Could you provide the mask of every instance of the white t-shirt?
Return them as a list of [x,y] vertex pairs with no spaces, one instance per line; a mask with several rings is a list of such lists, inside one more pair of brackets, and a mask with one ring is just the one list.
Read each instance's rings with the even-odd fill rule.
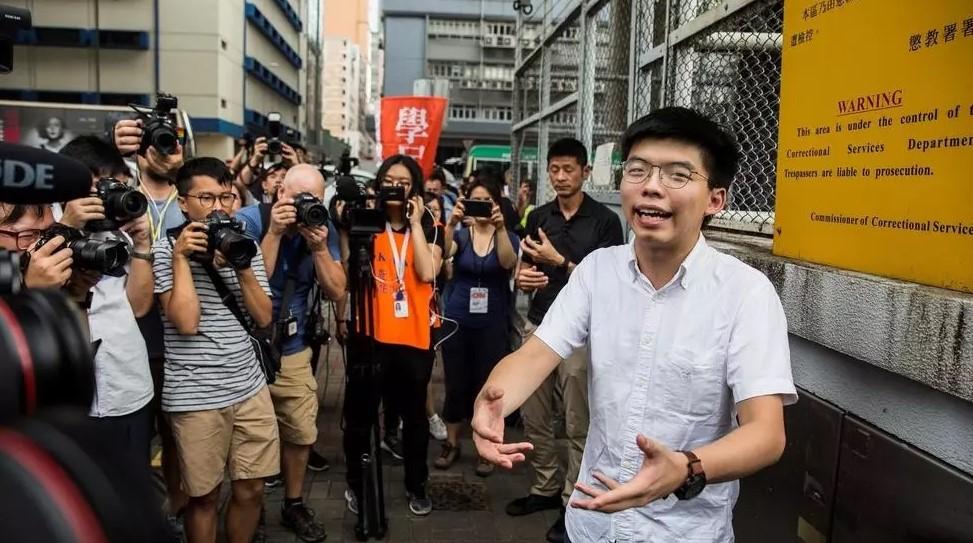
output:
[[[600,489],[601,485],[592,475],[597,471],[624,484],[636,475],[645,456],[635,442],[639,432],[675,450],[691,450],[718,440],[736,428],[736,403],[761,395],[781,395],[786,405],[797,400],[791,372],[786,318],[774,287],[764,275],[736,259],[710,248],[701,236],[673,279],[657,291],[638,269],[632,244],[596,250],[580,262],[534,335],[564,358],[587,341],[591,347],[588,377],[590,425],[578,480]],[[571,541],[606,541],[654,543],[733,540],[732,512],[738,493],[738,481],[708,485],[696,498],[682,501],[670,496],[647,505],[610,514],[567,508],[566,527]],[[574,499],[586,497],[575,490]]]

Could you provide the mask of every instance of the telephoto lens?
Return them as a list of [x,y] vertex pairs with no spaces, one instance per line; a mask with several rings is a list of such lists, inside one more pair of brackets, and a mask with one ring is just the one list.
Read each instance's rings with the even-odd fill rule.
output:
[[20,259],[19,254],[17,253],[4,250],[0,250],[0,295],[10,295],[19,293],[22,287],[22,277]]
[[327,208],[322,201],[313,196],[312,194],[306,192],[296,195],[294,204],[296,208],[297,223],[307,226],[318,227],[326,225],[329,217]]
[[217,249],[229,263],[236,269],[244,269],[250,267],[252,258],[257,254],[257,242],[245,234],[243,225],[224,212],[216,209],[208,215],[206,222],[209,238],[208,251],[211,255]]
[[139,191],[113,178],[101,178],[96,185],[96,194],[102,200],[105,211],[105,220],[90,221],[84,226],[87,231],[95,232],[116,230],[122,225],[145,214],[148,207],[147,198]]

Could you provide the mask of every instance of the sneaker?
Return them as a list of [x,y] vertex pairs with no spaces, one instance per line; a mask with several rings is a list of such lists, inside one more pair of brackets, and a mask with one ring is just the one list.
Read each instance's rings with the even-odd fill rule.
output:
[[302,541],[313,543],[323,541],[326,537],[326,533],[322,524],[314,520],[314,513],[305,504],[302,503],[286,507],[282,505],[281,512],[281,524],[291,530]]
[[344,496],[347,510],[355,515],[359,515],[358,501],[356,495],[349,489],[344,490]]
[[392,456],[397,460],[403,460],[404,458],[402,451],[401,441],[399,439],[396,435],[386,435],[381,442],[381,448]]
[[264,479],[265,488],[270,489],[279,487],[283,485],[282,475],[278,474]]
[[330,470],[330,465],[327,459],[316,452],[312,450],[310,454],[307,466],[307,469],[316,472],[324,472]]
[[495,465],[489,462],[488,462],[482,458],[480,458],[477,463],[475,470],[475,475],[482,477],[489,477],[494,471]]
[[416,493],[407,492],[408,504],[410,512],[417,516],[426,516],[430,514],[432,510],[432,503],[426,494],[424,490],[420,491],[422,492]]
[[563,543],[566,535],[565,520],[565,511],[562,507],[560,515],[553,525],[549,529],[546,534],[546,541],[550,543]]
[[434,439],[441,441],[445,441],[448,436],[446,424],[438,414],[433,414],[429,419],[429,425],[430,433]]
[[545,510],[553,510],[562,508],[562,502],[560,494],[552,496],[544,496],[533,494],[529,494],[528,496],[511,501],[506,507],[506,513],[511,516],[521,516]]
[[460,448],[459,444],[454,446],[447,441],[442,444],[441,453],[439,457],[435,459],[434,466],[438,469],[444,470],[450,468],[455,461],[460,457]]

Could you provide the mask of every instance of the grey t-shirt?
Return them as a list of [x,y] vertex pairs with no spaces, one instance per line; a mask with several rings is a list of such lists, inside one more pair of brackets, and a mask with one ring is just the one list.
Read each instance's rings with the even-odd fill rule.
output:
[[[267,383],[257,360],[247,332],[221,300],[209,277],[201,264],[191,261],[190,267],[200,306],[200,317],[197,335],[182,335],[163,313],[165,349],[164,383],[162,395],[162,410],[169,412],[198,411],[223,408],[240,402],[256,394]],[[155,294],[163,294],[173,289],[172,244],[175,240],[168,239],[156,243],[153,247],[154,256]],[[228,267],[218,270],[220,276],[236,299],[239,307],[245,309],[240,283],[234,270]],[[260,249],[252,260],[252,269],[264,292],[271,296]]]

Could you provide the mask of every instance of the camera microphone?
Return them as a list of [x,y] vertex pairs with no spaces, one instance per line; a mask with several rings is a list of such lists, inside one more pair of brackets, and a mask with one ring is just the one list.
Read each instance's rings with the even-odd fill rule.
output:
[[352,177],[348,177],[342,176],[337,179],[335,184],[336,196],[339,200],[346,201],[356,201],[364,199],[367,194],[362,189],[357,181]]
[[39,204],[63,202],[87,196],[91,194],[92,178],[90,171],[83,163],[65,156],[43,150],[16,144],[0,143],[0,201],[15,204]]

